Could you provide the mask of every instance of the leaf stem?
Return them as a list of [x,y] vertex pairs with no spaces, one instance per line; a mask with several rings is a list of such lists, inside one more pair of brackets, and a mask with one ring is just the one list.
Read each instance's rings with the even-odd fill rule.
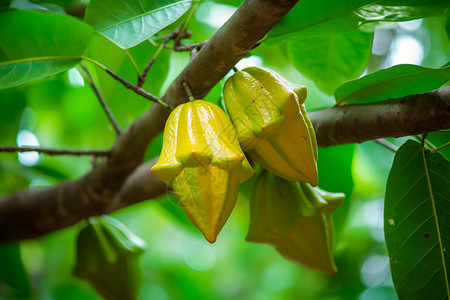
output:
[[190,102],[194,102],[195,100],[195,99],[191,91],[187,82],[185,81],[183,81],[182,84],[185,91],[188,97]]
[[128,49],[124,49],[124,50],[132,64],[135,69],[139,79],[140,76],[140,72],[138,67],[136,63]]
[[424,135],[423,136],[424,142],[426,146],[430,148],[430,150],[432,150],[436,149],[436,146],[435,146],[430,142],[426,139],[427,134],[426,134]]
[[113,127],[118,135],[120,135],[121,131],[111,112],[107,106],[101,93],[97,87],[95,83],[91,74],[86,66],[82,64],[80,64],[82,68],[86,75],[86,78],[90,84],[96,95],[99,101],[102,108],[106,114]]
[[383,146],[393,152],[396,153],[399,148],[387,140],[388,139],[382,138],[378,138],[380,139],[376,139],[373,141]]
[[149,62],[142,73],[138,78],[137,86],[140,87],[142,87],[145,82],[146,77],[151,67],[155,61],[156,59],[164,48],[167,43],[170,39],[169,37],[172,36],[169,34],[158,48],[153,56],[150,60]]
[[44,148],[33,146],[28,146],[0,146],[0,152],[37,152],[44,153],[50,155],[70,155],[77,156],[86,155],[103,156],[107,156],[110,154],[110,150],[80,150],[64,149]]
[[430,197],[432,205],[435,223],[440,249],[440,251],[442,262],[443,271],[445,279],[447,293],[447,297],[450,298],[450,291],[448,278],[445,259],[444,251],[440,230],[439,224],[436,207],[433,191],[432,190],[430,176],[428,170],[425,151],[423,145],[421,149],[424,165]]
[[140,87],[132,84],[110,70],[106,69],[105,71],[112,77],[123,84],[125,87],[131,90],[149,100],[157,103],[169,109],[169,105],[164,102],[157,97],[147,92]]
[[437,152],[449,146],[450,146],[450,142],[448,142],[443,145],[439,147],[438,147],[431,151],[431,153]]
[[435,148],[436,150],[436,146],[435,146],[430,142],[427,140],[426,139],[427,133],[426,133],[422,135],[416,135],[412,136],[415,138],[424,146],[426,145],[428,147],[433,151]]
[[109,69],[100,63],[88,57],[81,56],[81,59],[83,59],[92,63],[97,66],[101,68],[101,69],[107,71],[105,70]]
[[183,25],[178,34],[178,35],[174,41],[174,46],[178,45],[184,33],[184,32],[189,24],[197,8],[200,3],[200,1],[194,1],[194,3],[193,3],[190,11],[185,23]]
[[164,107],[169,108],[169,105],[164,102],[157,97],[147,92],[140,87],[132,84],[124,79],[122,78],[118,75],[98,62],[87,57],[79,57],[86,60],[94,64],[99,67],[105,71],[112,77],[116,80],[123,84],[125,87],[131,90],[149,100],[157,103],[163,106]]

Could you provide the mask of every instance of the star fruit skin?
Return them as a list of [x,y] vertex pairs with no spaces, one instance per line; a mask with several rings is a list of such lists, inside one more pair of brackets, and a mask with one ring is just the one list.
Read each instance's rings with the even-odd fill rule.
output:
[[172,187],[179,203],[192,223],[200,230],[208,242],[214,243],[218,235],[232,211],[235,205],[238,193],[239,184],[253,175],[253,170],[244,155],[237,139],[235,130],[228,117],[217,105],[201,100],[179,105],[170,115],[165,126],[162,151],[159,160],[151,169],[152,173]]
[[139,257],[143,252],[147,244],[133,233],[121,223],[112,217],[104,216],[97,218],[91,218],[88,225],[80,230],[77,238],[76,251],[76,261],[73,271],[74,276],[87,280],[96,290],[100,294],[107,299],[116,300],[137,300],[141,276],[141,271],[139,261]]
[[[341,204],[345,197],[343,193],[334,194],[314,189],[307,183],[288,181],[265,171],[257,179],[252,195],[250,205],[250,225],[246,240],[252,242],[270,244],[285,258],[307,268],[318,270],[331,275],[336,274],[337,270],[332,253],[333,225],[331,215]],[[322,196],[325,192],[327,197]]]
[[224,101],[228,112],[236,129],[239,141],[245,151],[265,169],[287,180],[307,182],[316,187],[318,182],[317,163],[317,144],[314,130],[312,124],[307,115],[304,103],[307,93],[306,87],[294,84],[289,82],[278,74],[268,69],[257,67],[248,67],[236,73],[227,80],[224,87]]

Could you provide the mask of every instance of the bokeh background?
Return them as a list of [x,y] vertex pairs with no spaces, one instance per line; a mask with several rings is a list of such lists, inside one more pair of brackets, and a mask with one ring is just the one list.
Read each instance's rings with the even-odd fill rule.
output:
[[[112,213],[148,243],[148,250],[140,257],[144,281],[140,291],[141,299],[287,299],[350,300],[397,299],[390,275],[390,267],[384,242],[383,223],[384,186],[395,154],[372,141],[356,145],[345,145],[319,149],[319,186],[326,190],[346,193],[345,203],[335,214],[335,259],[340,273],[330,276],[303,268],[284,259],[270,246],[244,242],[249,223],[249,199],[255,177],[242,184],[237,205],[215,244],[210,245],[186,218],[171,193]],[[115,134],[89,85],[76,67],[66,72],[25,86],[0,91],[0,145],[32,145],[56,148],[88,149],[109,148],[114,142]],[[89,284],[72,276],[76,235],[82,223],[37,239],[0,246],[0,299],[101,299]],[[418,64],[429,67],[440,67],[449,60],[449,43],[445,27],[445,18],[436,17],[397,23],[385,23],[376,25],[371,57],[364,74],[401,63]],[[0,153],[0,196],[24,189],[50,186],[65,180],[76,179],[93,168],[90,157],[49,156],[32,153]],[[240,69],[253,64],[271,68],[290,80],[308,87],[307,109],[311,111],[326,108],[334,104],[334,97],[322,91],[292,65],[284,43],[269,46],[262,44],[236,66]],[[94,67],[87,64],[120,126],[124,128],[150,107],[149,103],[131,92]],[[193,35],[187,42],[200,42],[210,37],[232,14],[241,1],[202,1],[189,27]],[[164,50],[153,65],[144,88],[160,96],[189,60],[189,54]],[[134,69],[125,53],[105,38],[95,35],[87,54],[130,81],[136,81]],[[158,48],[149,41],[129,50],[142,69]],[[63,8],[73,12],[88,1],[41,1],[40,5],[55,12]],[[206,96],[207,100],[220,104],[223,80]],[[157,156],[161,148],[162,137],[158,136],[148,150],[146,160]],[[23,1],[9,1],[9,5],[23,8],[33,2]],[[438,135],[430,135],[430,141],[441,145],[442,138]],[[407,138],[389,140],[400,146]],[[154,43],[160,43],[165,33],[155,38]]]

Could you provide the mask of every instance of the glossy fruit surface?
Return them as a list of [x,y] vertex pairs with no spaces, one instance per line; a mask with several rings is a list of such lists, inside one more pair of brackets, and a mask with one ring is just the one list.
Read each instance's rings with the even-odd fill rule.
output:
[[316,187],[318,182],[317,163],[317,144],[314,129],[306,113],[304,103],[307,92],[306,88],[289,82],[278,74],[268,69],[257,67],[248,67],[236,73],[227,80],[224,89],[224,100],[228,112],[236,129],[239,141],[246,152],[265,169],[287,180],[307,182]]
[[170,115],[165,126],[161,156],[155,165],[151,168],[152,173],[172,187],[180,205],[190,220],[203,234],[208,241],[213,243],[234,208],[238,193],[239,184],[252,176],[253,171],[241,149],[234,128],[226,114],[217,105],[201,100],[179,105]]

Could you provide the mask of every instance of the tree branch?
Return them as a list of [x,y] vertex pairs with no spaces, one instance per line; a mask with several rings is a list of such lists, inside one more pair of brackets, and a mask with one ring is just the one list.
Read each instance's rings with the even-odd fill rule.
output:
[[327,146],[351,143],[360,143],[369,140],[373,140],[385,137],[396,137],[419,134],[450,128],[450,87],[445,87],[440,89],[421,94],[416,94],[396,99],[373,103],[336,106],[326,110],[310,113],[309,115],[314,125],[319,146]]
[[103,110],[104,111],[117,134],[118,136],[121,132],[121,131],[111,112],[107,106],[102,95],[100,91],[97,87],[92,76],[87,67],[82,64],[81,65],[81,66],[83,70],[86,74],[87,79],[95,93],[98,99]]
[[179,30],[181,29],[177,29],[167,35],[162,43],[157,50],[154,55],[144,69],[144,70],[141,75],[138,76],[138,80],[137,85],[138,87],[142,87],[145,82],[146,78],[147,75],[151,67],[160,53],[165,47],[168,42],[173,39],[176,38],[180,31]]
[[0,146],[0,152],[37,152],[44,153],[50,155],[66,155],[79,156],[84,155],[103,156],[107,156],[110,154],[110,150],[84,150],[62,149],[44,148],[33,146]]
[[[110,212],[122,206],[120,195],[130,195],[120,190],[127,180],[142,162],[146,150],[150,142],[163,130],[169,111],[161,105],[153,105],[150,109],[137,119],[118,136],[109,157],[90,172],[78,180],[65,182],[50,188],[24,190],[0,199],[0,241],[8,241],[35,237],[70,226],[85,218]],[[194,95],[198,98],[204,97],[239,60],[246,55],[261,38],[296,4],[299,0],[245,0],[235,13],[213,36],[204,46],[197,56],[192,60],[170,86],[161,100],[173,107],[188,100],[181,83],[187,81]]]
[[[50,232],[70,226],[85,218],[92,216],[108,213],[121,208],[159,195],[167,191],[167,187],[157,178],[151,174],[150,167],[155,161],[142,163],[145,152],[150,142],[163,130],[169,111],[160,105],[154,105],[119,135],[109,157],[87,174],[78,180],[64,182],[51,188],[33,189],[18,192],[0,199],[0,241],[9,241],[37,237]],[[341,106],[310,114],[317,134],[319,146],[327,146],[345,143],[355,143],[378,138],[422,133],[450,127],[450,92],[448,87],[432,92],[379,103]],[[198,54],[171,85],[162,99],[173,107],[188,100],[182,85],[183,80],[187,82],[196,98],[202,98],[273,26],[297,1],[255,0],[246,0],[227,23],[207,42]]]
[[139,86],[135,85],[132,84],[110,70],[109,69],[105,69],[106,72],[112,77],[116,80],[123,84],[126,88],[131,90],[137,94],[151,101],[159,104],[165,107],[168,107],[166,103],[162,101],[157,97],[146,91]]

